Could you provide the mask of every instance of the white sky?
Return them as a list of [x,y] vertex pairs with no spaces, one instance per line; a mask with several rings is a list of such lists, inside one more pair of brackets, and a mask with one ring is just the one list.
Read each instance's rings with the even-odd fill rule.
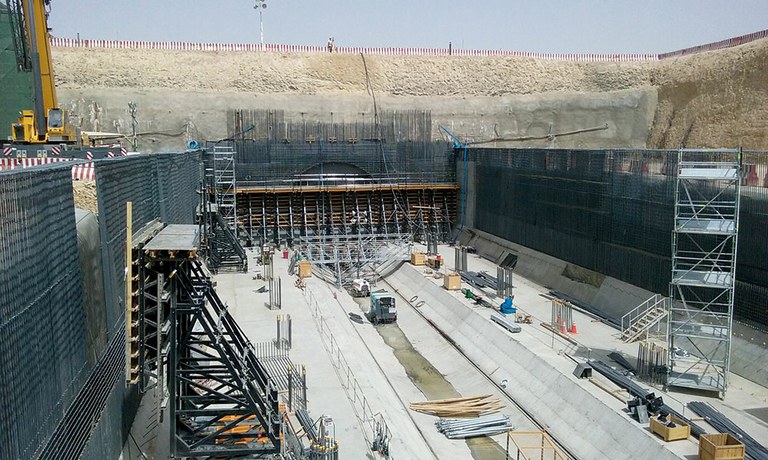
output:
[[[450,41],[455,48],[492,49],[562,53],[660,53],[720,40],[768,28],[768,0],[466,0],[462,1],[406,0],[373,1],[365,0],[266,0],[267,8],[262,10],[265,43],[325,45],[328,36],[334,36],[337,46],[404,47],[447,47]],[[259,13],[253,7],[256,0],[127,0],[52,0],[49,22],[55,36],[71,38],[112,39],[128,40],[259,43]]]

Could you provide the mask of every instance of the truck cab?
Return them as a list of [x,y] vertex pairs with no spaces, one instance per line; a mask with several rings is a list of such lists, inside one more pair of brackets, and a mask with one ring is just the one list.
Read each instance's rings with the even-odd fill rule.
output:
[[370,309],[368,313],[368,318],[372,324],[387,323],[396,322],[397,318],[396,302],[394,296],[390,293],[383,290],[370,293]]

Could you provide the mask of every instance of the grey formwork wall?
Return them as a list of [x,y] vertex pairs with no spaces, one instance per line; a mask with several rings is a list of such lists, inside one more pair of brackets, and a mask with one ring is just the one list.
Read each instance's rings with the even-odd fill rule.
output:
[[135,232],[153,219],[159,219],[166,223],[193,223],[197,204],[199,199],[197,193],[201,179],[200,152],[189,152],[182,154],[160,154],[132,156],[119,159],[95,163],[99,216],[105,272],[105,292],[107,300],[107,322],[111,337],[114,331],[118,330],[123,317],[123,297],[125,257],[126,201],[132,201],[132,224]]
[[[476,173],[475,226],[479,229],[516,243],[652,291],[667,294],[671,274],[671,236],[674,214],[674,175],[677,159],[677,151],[624,150],[473,149],[469,153]],[[740,218],[735,317],[763,330],[768,330],[766,307],[768,303],[768,247],[765,243],[764,233],[768,220],[768,189],[763,179],[755,180],[744,177]],[[748,152],[743,155],[744,170],[765,172],[768,167],[768,155],[763,152]]]
[[95,378],[115,381],[114,387],[107,393],[99,395],[99,414],[98,421],[90,432],[88,441],[80,457],[87,460],[97,460],[118,457],[128,432],[140,398],[136,387],[126,388],[124,384],[125,379],[123,335],[124,319],[123,288],[124,284],[126,211],[125,203],[131,200],[133,204],[133,228],[136,232],[145,224],[156,218],[166,223],[192,224],[195,220],[195,213],[199,198],[198,192],[202,179],[201,152],[186,152],[182,154],[159,154],[135,156],[95,163],[99,212],[99,223],[102,241],[102,256],[105,262],[105,294],[107,298],[107,316],[111,342],[103,360],[103,366],[93,373]]
[[3,394],[0,398],[0,458],[30,458],[54,430],[85,380],[87,367],[84,314],[70,167],[57,166],[33,170],[19,170],[0,174],[0,382]]
[[4,389],[0,403],[0,458],[83,459],[107,459],[119,456],[138,401],[137,390],[124,385],[124,344],[121,290],[125,233],[125,200],[134,200],[134,226],[157,217],[169,223],[193,223],[198,199],[197,191],[201,178],[200,153],[192,152],[183,154],[162,154],[132,157],[96,162],[101,251],[104,261],[104,284],[112,287],[102,314],[109,319],[109,338],[94,350],[99,362],[89,364],[86,351],[88,322],[83,308],[82,269],[79,259],[75,212],[69,165],[48,166],[0,173],[0,370],[0,388]]

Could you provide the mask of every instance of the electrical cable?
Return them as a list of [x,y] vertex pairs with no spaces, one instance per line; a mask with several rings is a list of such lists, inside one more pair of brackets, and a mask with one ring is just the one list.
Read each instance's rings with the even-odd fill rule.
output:
[[148,460],[148,458],[141,448],[140,446],[133,435],[129,430],[129,435],[131,439],[136,446],[139,452],[139,453],[144,460]]
[[[374,124],[376,131],[376,137],[384,168],[385,175],[387,179],[391,183],[391,176],[383,147],[383,142],[381,132],[381,126],[378,114],[378,108],[374,90],[372,86],[368,69],[364,54],[360,53],[364,68],[366,81],[367,91],[372,97],[374,112]],[[395,207],[395,219],[397,218],[396,214],[398,209],[402,212],[411,228],[415,227],[426,234],[426,229],[423,223],[414,223],[409,214],[403,207],[398,198],[395,189],[391,188]],[[386,217],[385,224],[386,226]]]

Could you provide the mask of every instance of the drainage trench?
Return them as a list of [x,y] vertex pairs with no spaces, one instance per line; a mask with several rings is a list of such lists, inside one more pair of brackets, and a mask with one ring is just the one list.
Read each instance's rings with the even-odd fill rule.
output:
[[[409,378],[429,400],[459,397],[463,396],[444,377],[432,364],[417,351],[396,323],[376,325],[375,328],[386,344],[392,348],[395,356],[405,370]],[[506,455],[504,449],[490,437],[479,437],[465,440],[474,460],[490,460],[503,459]],[[369,298],[355,298],[363,314],[367,313]]]

